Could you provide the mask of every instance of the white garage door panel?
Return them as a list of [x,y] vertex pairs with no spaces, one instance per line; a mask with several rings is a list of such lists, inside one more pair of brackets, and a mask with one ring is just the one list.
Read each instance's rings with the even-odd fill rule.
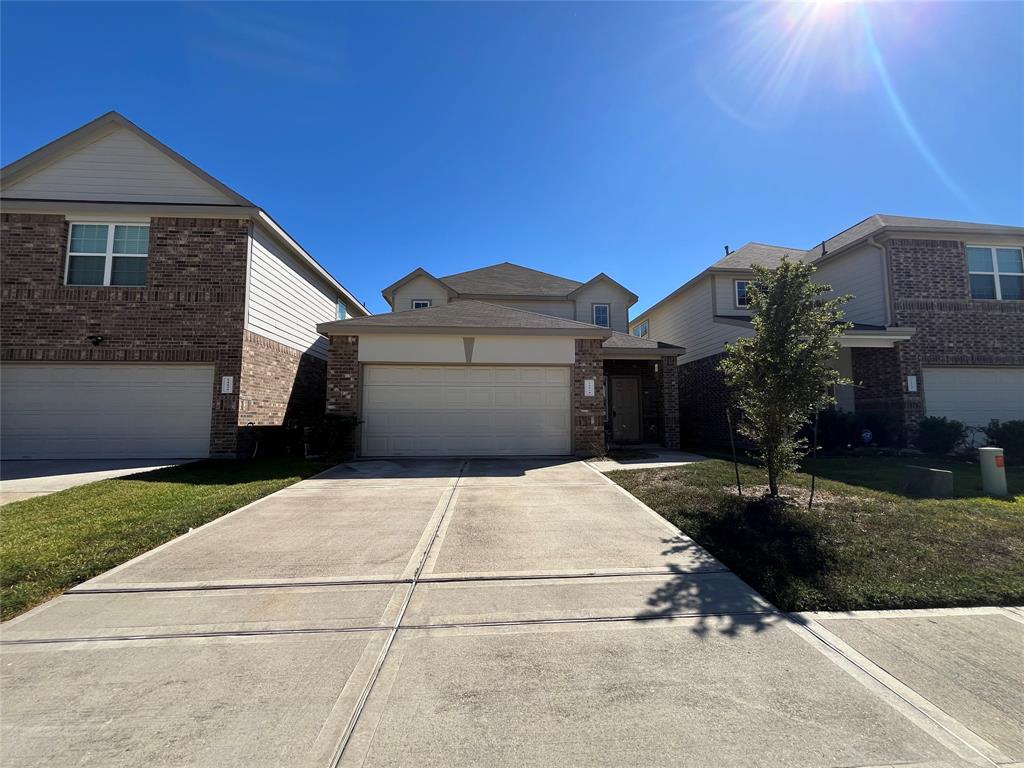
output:
[[924,394],[927,415],[955,419],[971,426],[986,426],[993,418],[1002,421],[1024,419],[1024,368],[977,368],[935,368],[923,370]]
[[399,366],[367,365],[363,371],[362,414],[363,454],[367,456],[486,455],[563,455],[571,452],[570,375],[567,367],[449,366]]
[[4,458],[200,458],[208,456],[213,386],[213,367],[185,365],[7,364],[0,370],[2,421],[2,450]]

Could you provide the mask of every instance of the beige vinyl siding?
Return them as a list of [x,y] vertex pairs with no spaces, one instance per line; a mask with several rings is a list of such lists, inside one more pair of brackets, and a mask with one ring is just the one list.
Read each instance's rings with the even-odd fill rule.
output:
[[610,329],[624,333],[628,332],[628,316],[630,297],[620,289],[606,281],[601,281],[587,287],[575,295],[576,307],[576,314],[575,319],[580,322],[593,323],[592,306],[595,303],[609,304]]
[[753,273],[746,274],[726,275],[712,275],[716,299],[715,313],[722,315],[750,316],[750,311],[746,308],[740,308],[736,307],[735,281],[740,280],[753,281]]
[[854,297],[845,307],[845,314],[848,321],[874,325],[887,325],[886,298],[883,258],[878,249],[865,244],[819,265],[814,277],[816,282],[832,284],[835,294],[850,294]]
[[73,200],[168,202],[185,203],[233,204],[233,200],[130,131],[120,128],[73,153],[58,159],[36,173],[5,188],[4,193],[6,197]]
[[327,355],[328,341],[316,332],[316,324],[336,319],[338,295],[302,266],[264,228],[256,226],[250,241],[251,248],[247,302],[246,329],[296,349],[325,359]]
[[522,310],[571,320],[576,319],[576,304],[571,301],[518,300],[496,297],[492,299],[479,299],[483,301],[498,304]]
[[441,306],[448,303],[448,293],[442,286],[435,281],[423,276],[418,276],[403,285],[394,292],[393,299],[393,308],[395,312],[412,309],[412,300],[430,300],[433,306]]
[[714,288],[711,276],[705,276],[680,294],[644,316],[649,322],[649,338],[685,347],[687,352],[678,358],[680,364],[723,352],[725,343],[750,334],[748,330],[732,325],[713,322],[713,312],[712,292]]

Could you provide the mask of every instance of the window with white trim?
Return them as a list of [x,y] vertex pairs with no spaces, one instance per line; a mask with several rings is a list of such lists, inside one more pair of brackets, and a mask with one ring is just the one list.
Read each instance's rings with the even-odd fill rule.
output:
[[633,335],[642,338],[648,338],[649,334],[649,321],[645,320],[633,329]]
[[412,302],[412,309],[419,309],[426,308],[432,306],[432,299],[415,300],[415,298]]
[[983,246],[967,245],[967,255],[971,297],[978,299],[1015,300],[1024,300],[1024,249],[1017,247]]
[[348,309],[344,301],[337,301],[337,306],[336,319],[341,320],[349,319]]
[[747,308],[750,304],[750,300],[748,292],[750,281],[746,280],[734,280],[735,307],[740,308]]
[[592,305],[592,321],[594,325],[605,327],[610,327],[610,305],[605,303],[596,303]]
[[146,286],[149,234],[150,226],[139,224],[72,223],[70,227],[66,276],[66,285],[122,286]]

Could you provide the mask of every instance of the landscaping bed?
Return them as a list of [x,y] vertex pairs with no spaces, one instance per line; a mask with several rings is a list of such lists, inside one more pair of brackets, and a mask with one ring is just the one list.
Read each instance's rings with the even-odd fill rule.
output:
[[323,463],[299,458],[270,458],[247,461],[204,461],[75,487],[50,495],[7,504],[0,511],[0,618],[8,619],[76,585],[181,534],[322,470]]
[[[747,464],[739,466],[746,495],[737,496],[733,465],[725,460],[711,460],[675,468],[611,472],[608,476],[664,516],[781,609],[797,611],[912,608],[1024,604],[1024,468],[1007,468],[1010,491],[1018,496],[1005,500],[981,496],[976,464],[917,457],[818,458],[817,499],[812,509],[805,508],[810,477],[802,473],[788,478],[782,492],[795,500],[777,507],[761,504],[750,490],[767,482],[764,472]],[[923,464],[954,471],[955,499],[912,499],[899,493],[905,464]]]

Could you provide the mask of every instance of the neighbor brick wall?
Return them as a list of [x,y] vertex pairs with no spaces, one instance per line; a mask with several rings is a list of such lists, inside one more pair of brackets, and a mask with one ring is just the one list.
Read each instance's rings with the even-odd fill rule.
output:
[[658,367],[658,377],[660,388],[660,404],[662,416],[662,440],[665,447],[672,449],[680,449],[679,393],[679,386],[678,367],[676,363],[676,356],[662,358]]
[[725,353],[723,353],[678,365],[680,439],[682,444],[693,447],[700,447],[708,445],[728,445],[729,434],[725,411],[729,403],[729,397],[723,374],[717,368]]
[[[911,436],[924,412],[927,393],[921,369],[932,366],[1024,366],[1024,301],[975,300],[970,296],[965,242],[952,240],[893,239],[886,242],[894,309],[893,325],[915,327],[915,335],[909,341],[897,343],[898,372],[905,424]],[[916,375],[918,382],[918,393],[910,393],[905,390],[908,375]]]
[[324,413],[325,404],[327,361],[246,330],[243,337],[241,386],[239,393],[238,425],[281,426],[292,422],[307,426]]
[[[199,363],[214,364],[215,384],[212,399],[211,454],[234,455],[236,448],[249,221],[241,219],[152,218],[146,287],[67,287],[63,285],[69,225],[62,215],[3,213],[0,222],[0,359],[10,361],[71,361]],[[220,395],[221,376],[234,376],[236,394]],[[98,347],[88,343],[88,335],[101,335],[105,338]]]
[[[604,424],[606,412],[602,339],[575,339],[575,362],[572,367],[574,448],[576,454],[581,456],[596,455],[603,455],[606,449]],[[587,378],[594,380],[595,392],[594,396],[588,398],[584,393],[584,382]]]

